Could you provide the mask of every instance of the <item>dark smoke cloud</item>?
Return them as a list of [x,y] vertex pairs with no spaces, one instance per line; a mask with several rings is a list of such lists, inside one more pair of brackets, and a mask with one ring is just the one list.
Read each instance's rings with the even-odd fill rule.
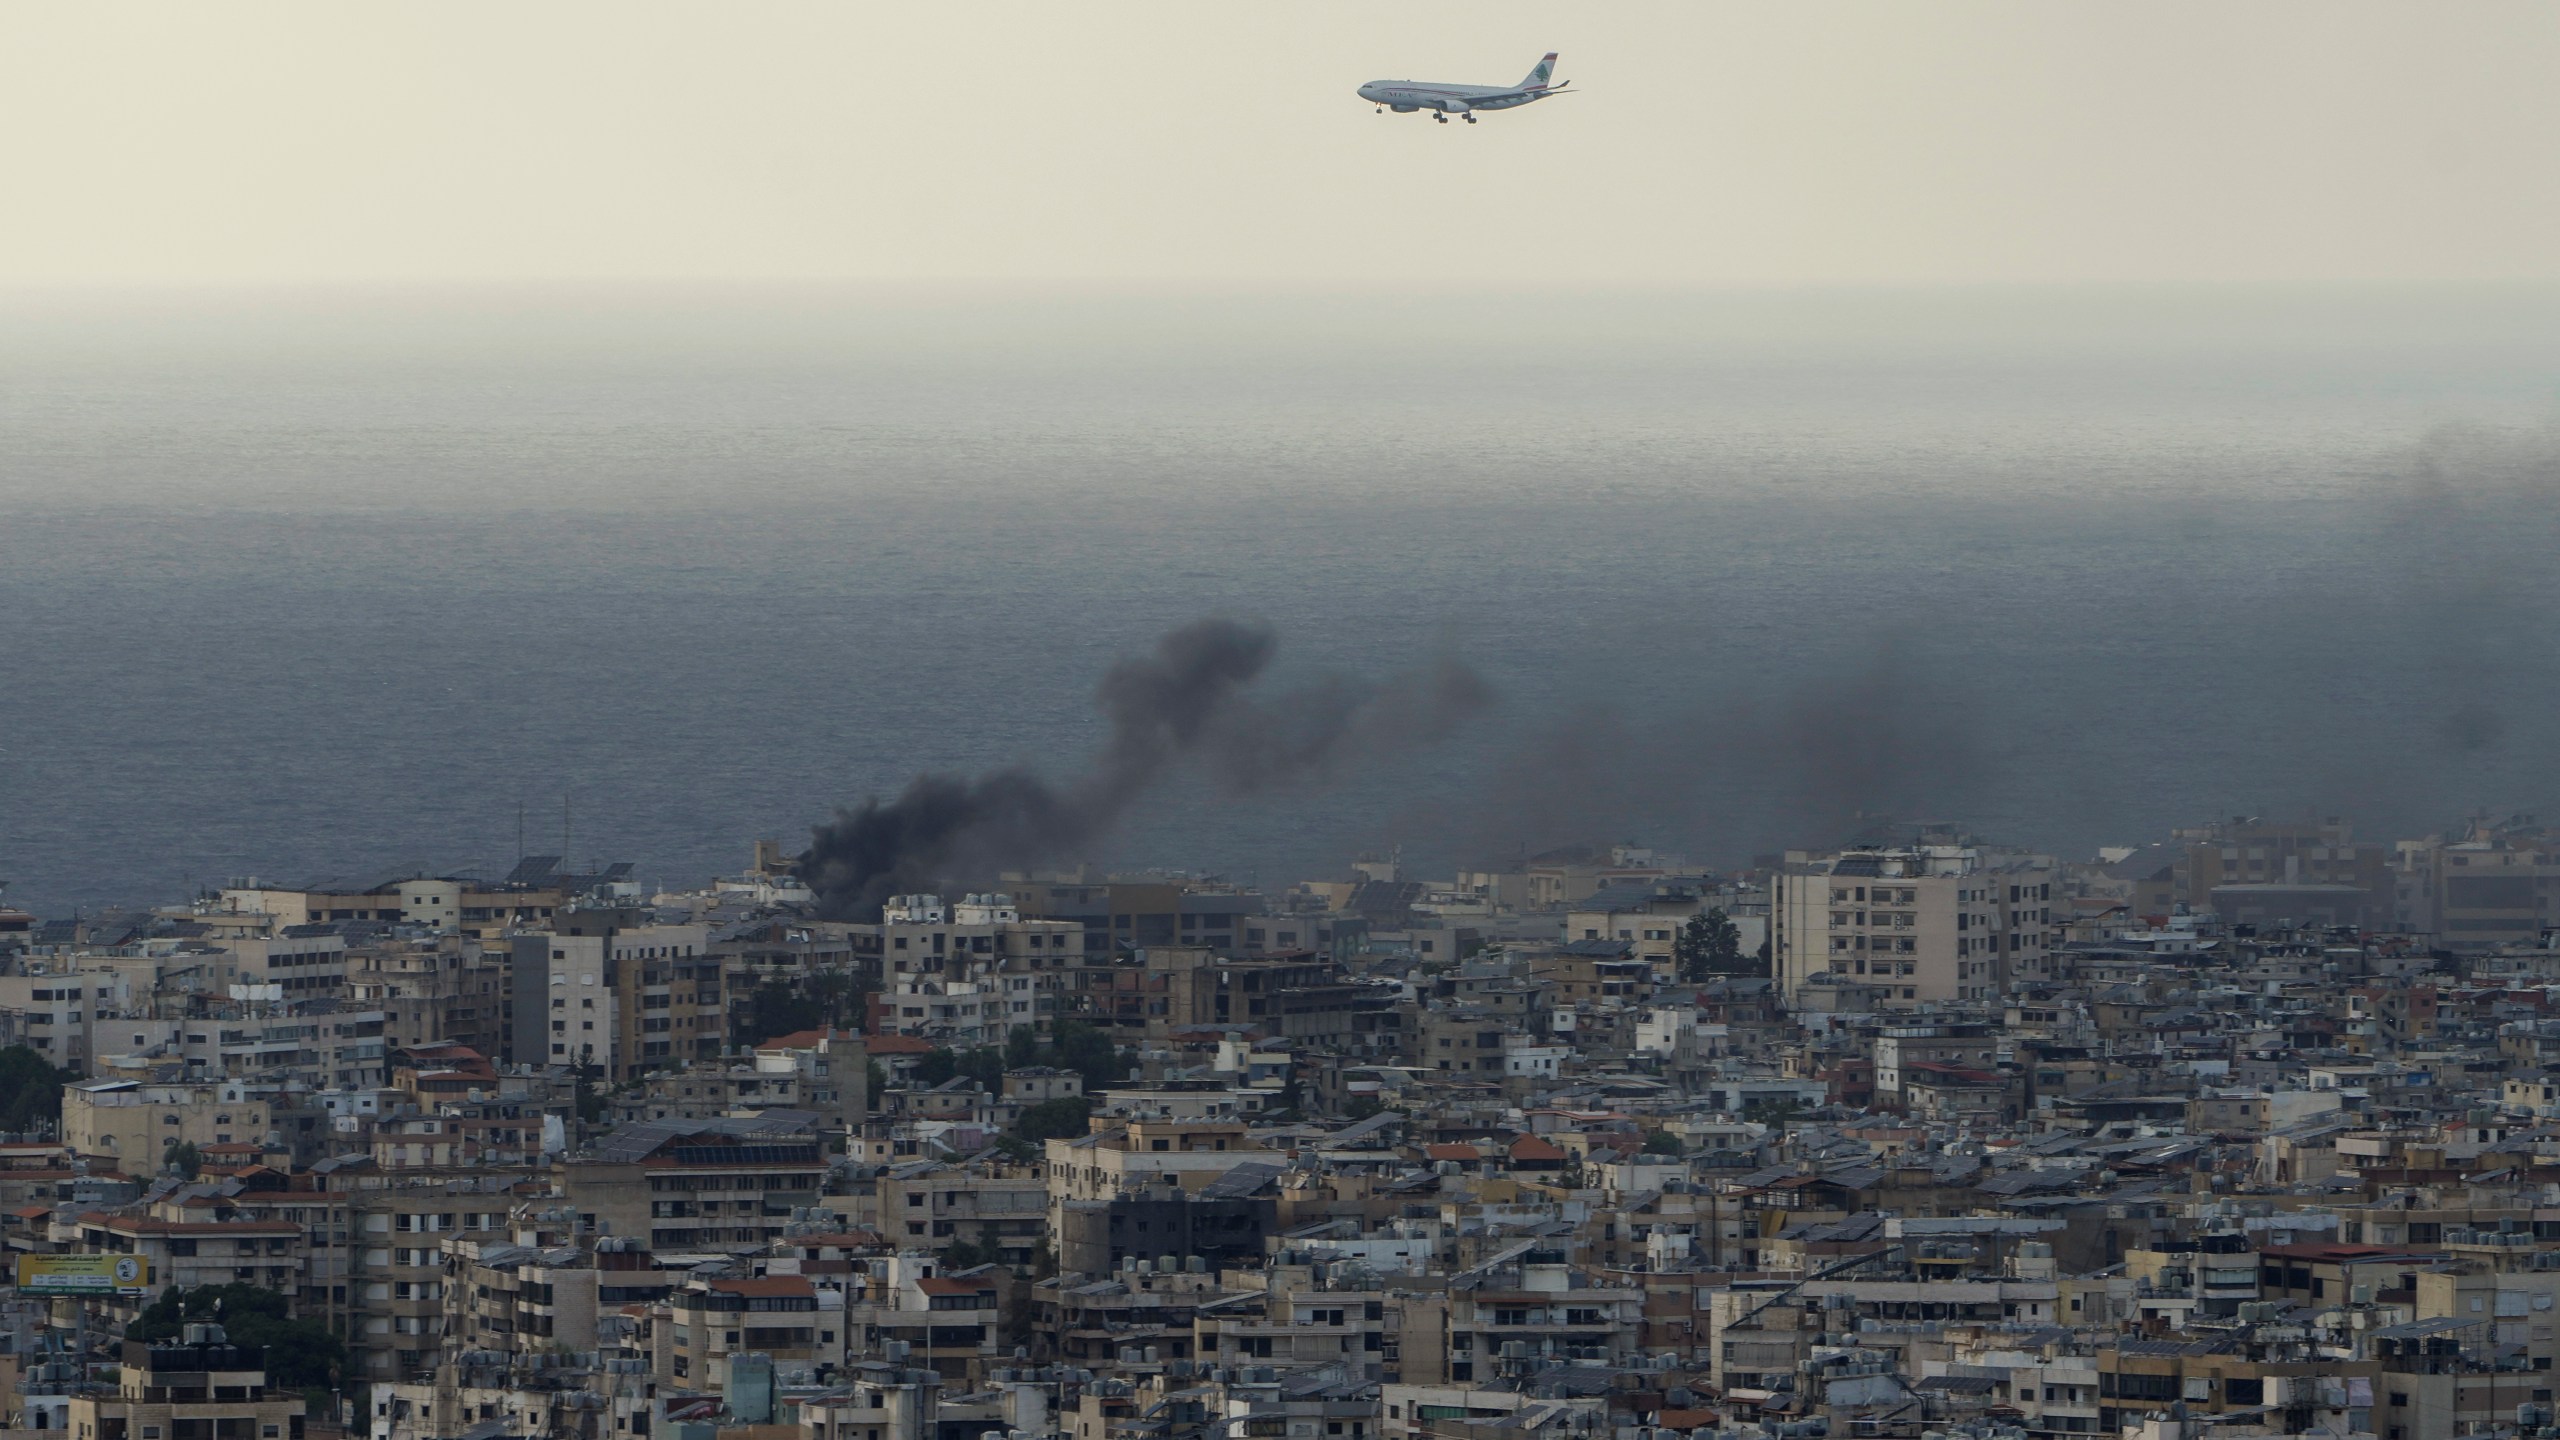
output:
[[1847,837],[1884,815],[1941,818],[1977,791],[1985,760],[1961,713],[1960,696],[1931,678],[1921,635],[1887,634],[1866,651],[1764,694],[1748,677],[1729,682],[1729,693],[1658,722],[1639,722],[1611,707],[1591,707],[1543,730],[1495,766],[1489,790],[1412,825],[1454,837],[1452,847],[1463,860],[1493,862],[1573,842],[1635,839],[1696,846],[1717,859],[1740,860],[1773,843],[1816,844]]
[[2443,729],[2443,737],[2455,750],[2467,753],[2487,749],[2498,744],[2505,734],[2505,722],[2497,713],[2485,705],[2475,701],[2464,705],[2445,718]]
[[[2446,427],[2373,460],[2362,476],[2305,505],[2167,500],[2111,512],[2133,547],[2159,558],[2100,609],[2002,612],[1996,652],[1959,626],[1914,626],[1861,652],[1806,663],[1807,642],[1791,647],[1784,672],[1700,664],[1702,698],[1666,713],[1593,705],[1548,725],[1490,766],[1487,791],[1399,817],[1399,828],[1459,862],[1498,861],[1572,842],[1631,839],[1681,848],[1720,865],[1782,848],[1837,845],[1884,816],[1978,826],[2005,840],[2080,846],[2155,838],[2170,827],[2243,812],[2288,819],[2343,816],[2369,839],[2424,835],[2474,811],[2560,810],[2560,643],[2545,618],[2560,606],[2560,428]],[[1961,512],[1943,523],[1948,543],[2006,541],[1999,517]],[[1953,614],[1967,592],[1952,584],[1929,602]]]
[[1076,855],[1110,829],[1157,781],[1178,764],[1196,763],[1229,798],[1249,797],[1286,784],[1322,782],[1359,763],[1444,738],[1492,699],[1488,686],[1465,664],[1445,656],[1420,673],[1373,685],[1330,676],[1299,690],[1258,700],[1246,693],[1276,652],[1276,638],[1266,627],[1212,618],[1162,636],[1151,654],[1117,661],[1096,688],[1096,704],[1110,726],[1110,737],[1086,774],[1058,787],[1016,768],[974,780],[942,775],[919,776],[894,800],[873,799],[818,828],[798,867],[829,918],[875,918],[886,898]]

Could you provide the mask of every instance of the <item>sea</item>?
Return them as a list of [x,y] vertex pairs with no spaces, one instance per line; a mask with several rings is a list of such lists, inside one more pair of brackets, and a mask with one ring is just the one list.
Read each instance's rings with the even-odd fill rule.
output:
[[0,295],[0,902],[46,914],[179,900],[214,885],[419,872],[502,875],[527,852],[634,865],[647,883],[687,888],[921,773],[1080,775],[1104,737],[1093,686],[1112,662],[1203,616],[1264,623],[1279,639],[1268,696],[1380,684],[1454,657],[1493,698],[1452,733],[1346,759],[1249,796],[1177,767],[1077,861],[1282,886],[1392,854],[1421,876],[1580,842],[1647,844],[1715,867],[1929,822],[2077,858],[2228,815],[2340,816],[2382,839],[2560,805],[2559,293],[2513,288],[1235,294],[1019,288],[512,289],[62,293]]

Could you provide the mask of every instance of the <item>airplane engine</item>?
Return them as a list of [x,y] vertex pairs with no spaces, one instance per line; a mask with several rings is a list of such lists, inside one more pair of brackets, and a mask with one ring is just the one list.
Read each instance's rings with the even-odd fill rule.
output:
[[1465,101],[1451,99],[1440,102],[1440,108],[1443,114],[1457,115],[1468,113],[1471,108]]
[[1389,107],[1394,113],[1416,113],[1420,107],[1412,104],[1394,104]]

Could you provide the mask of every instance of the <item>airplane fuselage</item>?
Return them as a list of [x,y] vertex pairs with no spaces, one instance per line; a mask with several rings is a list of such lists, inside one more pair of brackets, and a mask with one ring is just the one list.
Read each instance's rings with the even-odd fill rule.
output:
[[1396,80],[1368,82],[1356,91],[1362,99],[1398,113],[1434,112],[1440,119],[1452,114],[1471,117],[1474,112],[1506,109],[1526,105],[1554,93],[1542,85],[1536,89],[1458,86]]

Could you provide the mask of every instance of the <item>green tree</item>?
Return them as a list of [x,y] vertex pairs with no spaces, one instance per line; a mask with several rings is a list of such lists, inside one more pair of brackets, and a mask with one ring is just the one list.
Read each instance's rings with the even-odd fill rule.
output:
[[813,972],[804,977],[800,989],[820,1018],[820,1023],[829,1028],[844,1028],[860,1020],[861,998],[866,992],[852,972],[841,969],[827,969]]
[[1645,1134],[1640,1153],[1678,1156],[1685,1153],[1685,1147],[1679,1138],[1663,1130],[1655,1129]]
[[782,1035],[822,1027],[827,1017],[823,1005],[808,995],[791,980],[775,977],[762,980],[751,993],[732,1031],[737,1045],[752,1046]]
[[164,1147],[162,1163],[164,1169],[172,1170],[188,1181],[198,1178],[202,1170],[202,1153],[192,1142],[173,1141]]
[[573,1097],[575,1113],[581,1122],[588,1125],[601,1124],[605,1116],[606,1100],[600,1083],[602,1076],[602,1068],[591,1061],[574,1066],[575,1084]]
[[996,1047],[988,1046],[967,1051],[959,1058],[958,1073],[976,1082],[980,1087],[991,1093],[1001,1093],[1003,1086],[1003,1077],[1006,1066],[1004,1051]]
[[1089,1133],[1089,1117],[1095,1101],[1090,1097],[1076,1096],[1055,1098],[1026,1107],[1010,1133],[1027,1141],[1038,1142],[1050,1139],[1072,1139]]
[[919,1058],[910,1073],[914,1082],[928,1086],[937,1086],[956,1078],[968,1078],[992,1093],[1001,1091],[1006,1064],[1004,1050],[988,1045],[963,1052],[940,1047]]
[[768,976],[746,995],[746,1004],[737,1011],[732,1028],[732,1041],[741,1046],[753,1046],[782,1035],[808,1030],[858,1027],[866,1012],[870,987],[848,969],[820,969],[794,977]]
[[29,1046],[18,1045],[0,1049],[0,1131],[19,1134],[37,1134],[49,1138],[58,1133],[62,1086],[77,1077],[74,1071],[57,1068]]
[[1039,1062],[1042,1047],[1035,1032],[1030,1027],[1017,1027],[1008,1032],[1005,1047],[1005,1064],[1008,1069],[1031,1067]]
[[347,1359],[343,1342],[318,1321],[293,1319],[283,1294],[244,1283],[186,1289],[174,1287],[164,1292],[126,1329],[127,1340],[164,1341],[181,1337],[185,1323],[219,1322],[231,1344],[264,1347],[270,1384],[279,1389],[333,1388],[338,1384]]
[[1793,1096],[1779,1096],[1754,1102],[1744,1107],[1742,1114],[1744,1120],[1769,1126],[1776,1129],[1783,1129],[1805,1111],[1803,1105]]
[[1107,1034],[1090,1022],[1063,1018],[1053,1021],[1050,1044],[1041,1052],[1040,1063],[1080,1072],[1088,1090],[1100,1090],[1124,1083],[1135,1061],[1131,1053],[1116,1048]]
[[1744,972],[1738,928],[1720,907],[1712,907],[1689,919],[1674,942],[1675,969],[1683,980],[1694,983],[1718,976],[1738,975]]

